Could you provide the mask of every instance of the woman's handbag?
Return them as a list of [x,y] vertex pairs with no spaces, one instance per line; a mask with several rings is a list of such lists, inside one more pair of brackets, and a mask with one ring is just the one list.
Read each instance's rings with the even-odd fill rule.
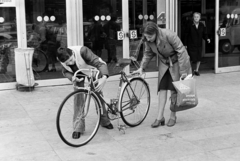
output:
[[189,79],[189,76],[183,80],[173,82],[173,84],[177,92],[177,94],[173,94],[171,97],[171,103],[170,110],[174,112],[181,111],[185,110],[190,109],[197,106],[198,103],[198,99],[196,89],[196,81],[192,75]]

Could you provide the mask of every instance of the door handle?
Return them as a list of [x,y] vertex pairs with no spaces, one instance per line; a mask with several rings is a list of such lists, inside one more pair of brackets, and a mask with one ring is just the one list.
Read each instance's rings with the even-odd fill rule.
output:
[[126,37],[130,38],[129,37],[129,32],[127,32],[125,33]]
[[220,36],[221,32],[219,28],[217,31],[218,36]]

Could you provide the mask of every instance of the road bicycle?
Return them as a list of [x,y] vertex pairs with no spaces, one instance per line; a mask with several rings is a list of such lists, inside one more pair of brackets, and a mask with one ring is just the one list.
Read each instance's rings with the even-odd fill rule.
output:
[[[99,128],[100,122],[100,116],[103,112],[103,104],[106,105],[107,115],[110,120],[118,120],[118,130],[124,133],[127,126],[132,127],[138,126],[143,122],[147,115],[150,107],[150,93],[148,84],[145,80],[145,74],[139,75],[130,74],[128,75],[124,72],[124,68],[131,63],[131,59],[123,59],[117,63],[121,69],[120,74],[120,79],[116,98],[110,100],[110,104],[104,99],[103,95],[95,91],[95,84],[96,84],[99,72],[97,69],[82,69],[77,71],[74,75],[74,77],[80,76],[84,76],[86,81],[84,87],[78,87],[74,86],[77,90],[69,94],[63,101],[60,106],[58,111],[56,120],[57,130],[59,135],[63,142],[70,146],[74,147],[78,147],[82,146],[86,144],[93,139]],[[72,139],[73,127],[73,117],[78,117],[74,115],[74,99],[81,96],[83,101],[80,103],[82,108],[78,108],[82,114],[82,119],[85,124],[82,126],[85,126],[85,130],[79,139]],[[88,75],[78,75],[82,72],[88,72]],[[126,125],[120,125],[120,117],[125,124]]]
[[32,67],[34,72],[38,73],[46,71],[48,68],[48,59],[46,54],[45,51],[43,51],[40,47],[39,45],[38,47],[34,48],[33,58],[32,63]]

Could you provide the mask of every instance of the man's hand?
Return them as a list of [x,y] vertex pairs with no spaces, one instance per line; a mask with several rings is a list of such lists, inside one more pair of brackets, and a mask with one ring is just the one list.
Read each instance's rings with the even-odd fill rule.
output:
[[82,78],[80,78],[80,79],[76,77],[73,76],[71,82],[72,80],[72,83],[80,82],[84,79]]
[[103,91],[102,90],[107,80],[107,76],[105,75],[103,75],[103,77],[99,79],[98,80],[97,85],[95,89],[97,92]]

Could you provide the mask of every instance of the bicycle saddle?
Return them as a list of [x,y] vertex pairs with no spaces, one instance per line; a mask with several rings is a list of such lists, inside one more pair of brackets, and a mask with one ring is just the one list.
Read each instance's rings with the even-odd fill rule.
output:
[[123,68],[126,67],[126,66],[131,64],[131,59],[125,58],[121,59],[119,59],[116,65],[117,66],[119,66]]

